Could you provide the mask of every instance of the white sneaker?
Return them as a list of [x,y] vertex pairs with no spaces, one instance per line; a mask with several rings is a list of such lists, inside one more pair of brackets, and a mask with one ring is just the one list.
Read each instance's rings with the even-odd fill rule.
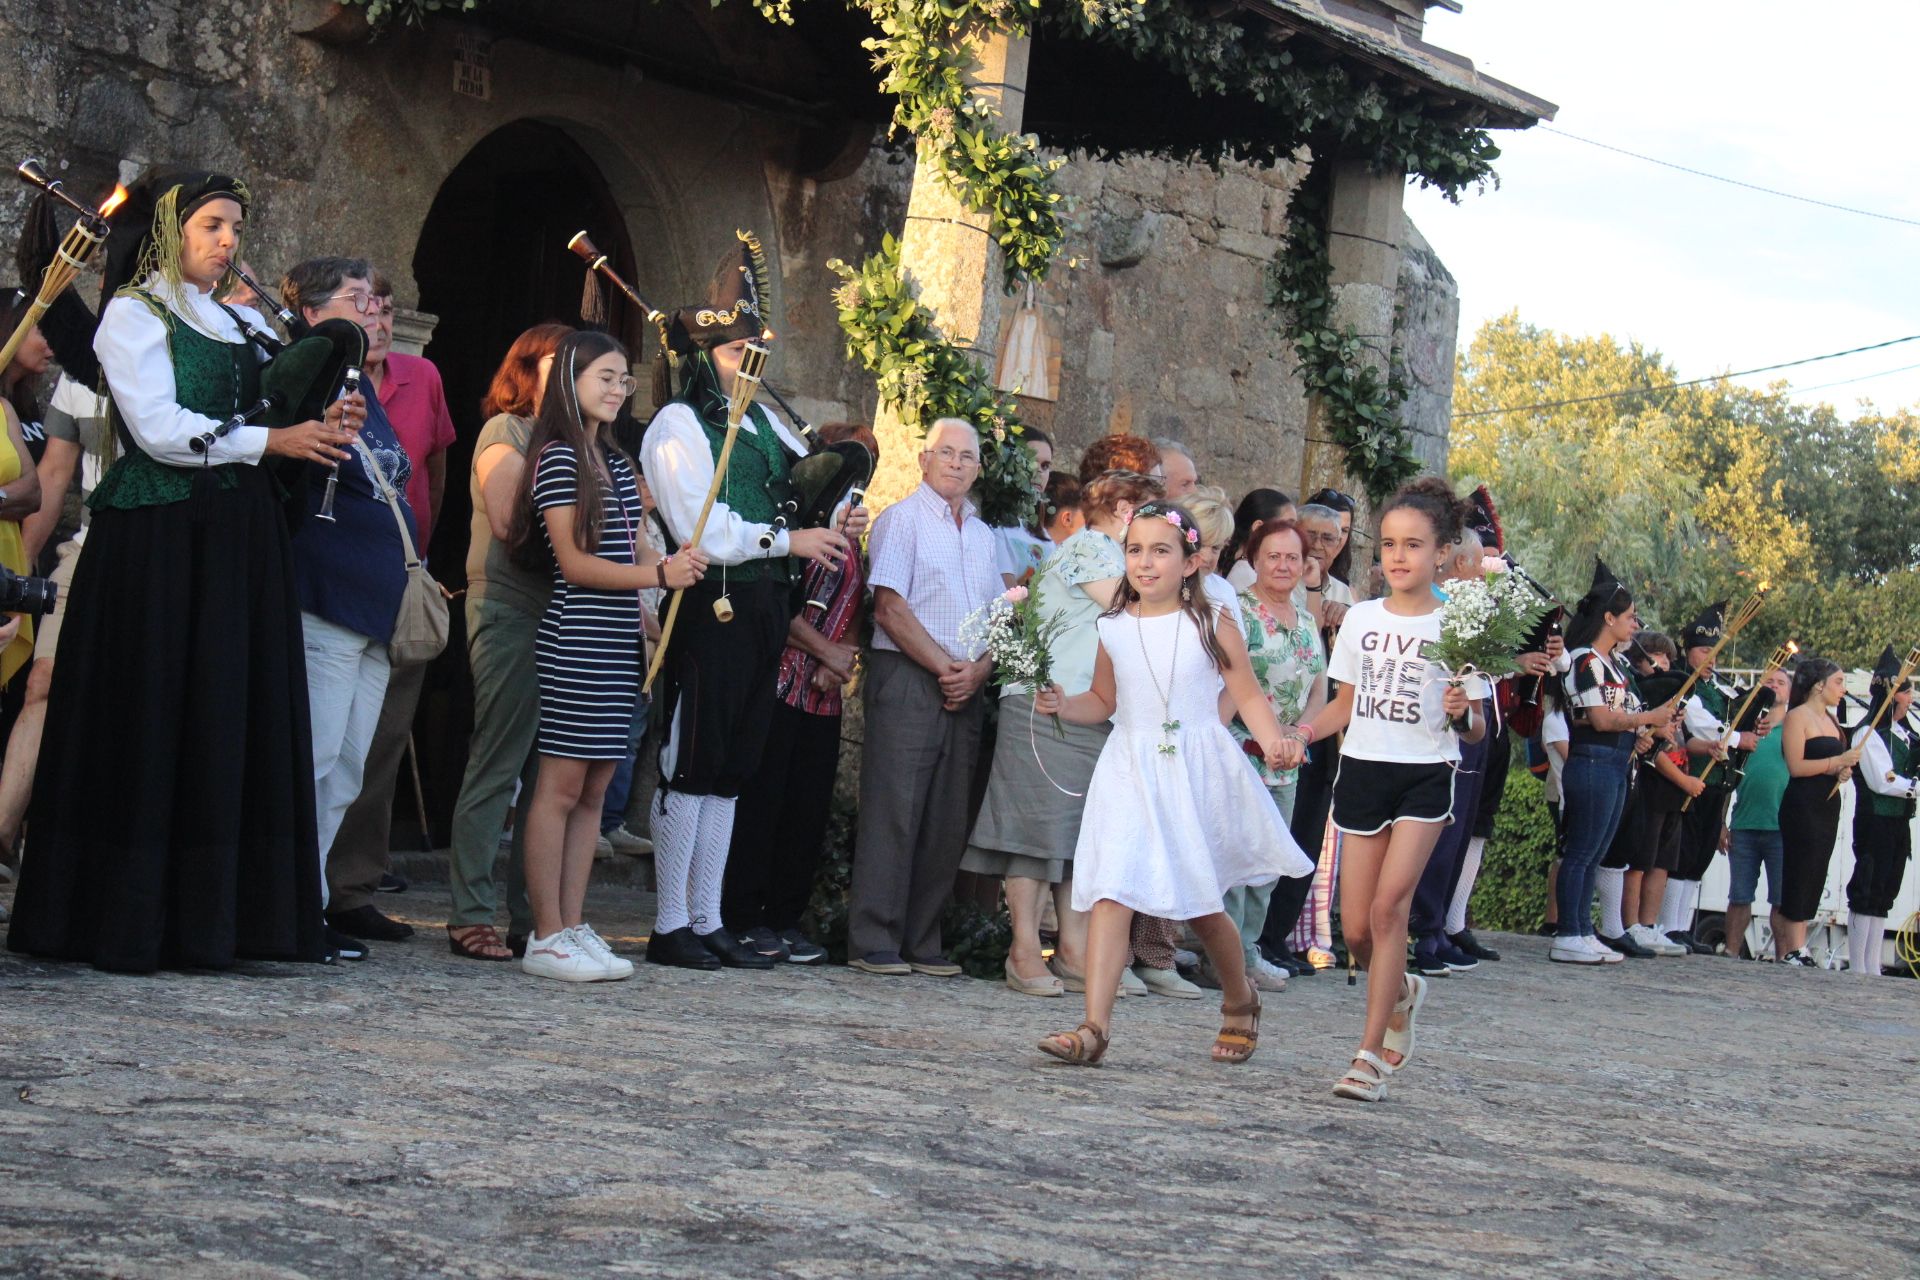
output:
[[1249,967],[1249,973],[1256,988],[1261,991],[1280,992],[1286,990],[1289,975],[1269,962],[1263,957],[1257,957]]
[[570,982],[591,982],[604,980],[609,976],[605,965],[579,940],[571,929],[565,929],[545,938],[530,938],[520,965],[524,973]]
[[1131,971],[1152,994],[1183,999],[1198,999],[1205,993],[1200,987],[1182,977],[1176,969],[1163,970],[1137,965]]
[[1129,969],[1123,968],[1119,982],[1118,993],[1119,997],[1144,997],[1150,994],[1145,984]]
[[1604,963],[1601,957],[1584,945],[1584,939],[1579,937],[1563,937],[1555,937],[1549,953],[1549,959],[1554,962],[1584,965],[1599,965]]
[[609,980],[619,980],[631,977],[636,969],[633,963],[617,955],[590,924],[583,923],[572,931],[577,942],[589,952],[605,968],[605,977]]
[[1672,941],[1653,927],[1637,923],[1628,929],[1628,935],[1635,943],[1659,956],[1677,956],[1689,954],[1686,948]]
[[1590,934],[1582,937],[1581,942],[1598,957],[1603,964],[1611,964],[1623,962],[1625,958],[1623,954],[1614,950],[1599,940],[1596,936]]
[[627,856],[638,857],[653,853],[654,847],[650,839],[632,832],[624,823],[604,833],[603,837],[609,844],[615,853]]

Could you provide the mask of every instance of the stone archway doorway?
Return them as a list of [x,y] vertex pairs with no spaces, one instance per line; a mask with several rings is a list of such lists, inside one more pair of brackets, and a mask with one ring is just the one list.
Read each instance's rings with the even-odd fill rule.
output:
[[[422,310],[439,317],[426,353],[441,373],[459,439],[448,453],[445,494],[431,545],[430,564],[437,577],[455,591],[463,587],[472,513],[469,485],[472,446],[482,424],[480,405],[499,361],[521,331],[547,321],[578,324],[583,264],[565,248],[572,234],[585,227],[625,279],[634,279],[633,252],[622,209],[598,163],[562,126],[522,119],[483,137],[444,180],[421,231],[412,264]],[[410,778],[397,789],[394,846],[444,848],[464,766],[473,706],[461,608],[454,608],[450,646],[428,674],[416,719],[415,737],[428,830],[421,834]],[[612,299],[611,327],[634,348],[643,320],[621,299]]]

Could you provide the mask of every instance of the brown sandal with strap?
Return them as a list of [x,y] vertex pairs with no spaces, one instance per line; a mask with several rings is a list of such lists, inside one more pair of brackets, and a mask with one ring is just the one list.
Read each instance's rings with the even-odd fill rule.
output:
[[1252,1057],[1257,1046],[1259,1024],[1262,1008],[1257,989],[1249,982],[1250,1000],[1237,1006],[1221,1005],[1222,1017],[1252,1017],[1252,1026],[1246,1028],[1222,1027],[1217,1036],[1212,1049],[1212,1061],[1233,1065],[1244,1063]]
[[460,927],[448,926],[447,933],[451,952],[464,958],[485,961],[510,961],[514,954],[491,923]]
[[1084,1021],[1074,1031],[1057,1033],[1040,1042],[1038,1047],[1043,1052],[1069,1064],[1098,1067],[1109,1045],[1109,1038],[1106,1030]]

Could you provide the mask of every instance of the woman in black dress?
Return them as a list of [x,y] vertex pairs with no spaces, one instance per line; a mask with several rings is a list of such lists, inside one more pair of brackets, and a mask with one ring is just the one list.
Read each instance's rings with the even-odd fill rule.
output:
[[1783,923],[1775,947],[1783,965],[1813,968],[1814,962],[1805,948],[1807,923],[1817,912],[1838,830],[1841,803],[1836,786],[1857,761],[1861,752],[1849,749],[1836,717],[1846,693],[1844,672],[1830,660],[1807,657],[1795,670],[1788,714],[1783,725],[1782,749],[1791,778],[1782,799],[1779,819],[1783,854],[1783,887],[1778,908]]
[[103,311],[94,344],[108,386],[118,455],[88,499],[93,516],[63,624],[59,679],[52,686],[28,826],[29,838],[8,947],[132,973],[167,967],[226,967],[240,958],[325,960],[305,663],[283,488],[269,465],[278,461],[344,462],[360,409],[279,429],[239,426],[198,455],[189,445],[259,398],[262,357],[241,326],[266,327],[258,314],[219,303],[215,296],[237,258],[248,198],[244,185],[225,174],[151,172],[137,181],[108,250]]

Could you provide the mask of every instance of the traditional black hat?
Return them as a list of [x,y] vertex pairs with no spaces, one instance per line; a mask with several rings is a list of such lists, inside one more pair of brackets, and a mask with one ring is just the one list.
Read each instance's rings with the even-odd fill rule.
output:
[[1498,555],[1505,551],[1503,530],[1497,515],[1489,488],[1483,483],[1473,491],[1468,500],[1473,512],[1466,524],[1479,538],[1484,550],[1490,554]]
[[1624,586],[1600,558],[1596,557],[1592,581],[1588,591],[1576,608],[1583,611],[1595,605],[1607,603]]
[[1709,606],[1697,617],[1683,628],[1681,634],[1681,648],[1683,653],[1695,647],[1711,647],[1722,638],[1728,601],[1723,600]]
[[155,270],[175,288],[179,285],[180,230],[194,211],[214,199],[233,199],[245,212],[252,201],[245,184],[228,174],[154,167],[143,172],[128,188],[128,198],[114,216],[116,233],[107,240],[102,287],[102,300],[110,299],[121,287],[138,283]]
[[668,317],[665,341],[675,355],[687,355],[742,339],[761,337],[769,330],[770,292],[765,254],[758,239],[751,231],[737,230],[738,244],[723,256],[711,282],[705,305],[683,307]]
[[1883,649],[1872,671],[1873,682],[1881,684],[1889,683],[1898,676],[1902,664],[1891,645]]

